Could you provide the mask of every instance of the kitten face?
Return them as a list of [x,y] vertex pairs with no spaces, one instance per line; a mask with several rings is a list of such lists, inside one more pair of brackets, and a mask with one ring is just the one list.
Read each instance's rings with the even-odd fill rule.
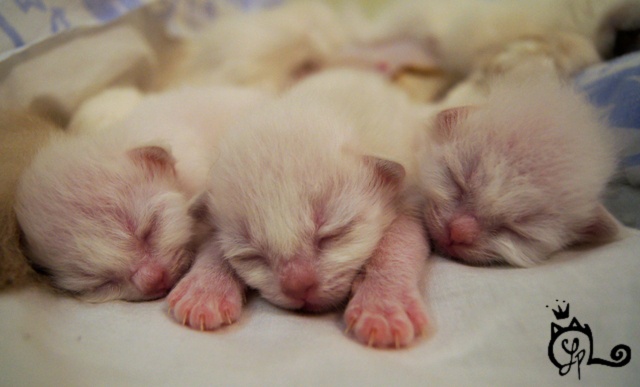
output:
[[16,211],[19,223],[24,233],[29,254],[35,266],[50,274],[54,285],[88,300],[97,302],[115,299],[134,300],[147,300],[164,296],[187,269],[192,255],[186,247],[191,236],[192,221],[187,212],[188,204],[183,194],[178,191],[171,155],[163,148],[151,146],[133,149],[125,153],[112,151],[109,144],[102,141],[93,142],[82,138],[57,143],[41,152],[23,176],[18,189]]
[[348,297],[354,279],[370,256],[395,213],[392,202],[395,192],[396,177],[403,173],[398,164],[351,154],[343,149],[344,140],[333,126],[332,119],[304,114],[276,114],[257,115],[255,120],[244,121],[242,132],[228,141],[213,169],[209,206],[218,231],[217,237],[225,257],[241,278],[271,302],[284,308],[320,311],[337,306]]
[[613,149],[597,116],[587,104],[574,94],[556,87],[544,90],[534,87],[526,92],[497,90],[498,96],[490,98],[486,105],[470,108],[455,108],[440,113],[436,119],[435,142],[421,162],[421,176],[426,202],[424,216],[428,231],[438,249],[445,254],[473,264],[504,262],[517,266],[529,266],[545,259],[548,255],[573,243],[612,238],[617,232],[617,225],[599,203],[599,197],[614,167]]

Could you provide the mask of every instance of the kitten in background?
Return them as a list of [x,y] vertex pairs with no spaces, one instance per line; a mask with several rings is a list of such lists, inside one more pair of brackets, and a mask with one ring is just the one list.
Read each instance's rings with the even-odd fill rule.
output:
[[[164,296],[188,268],[192,260],[192,240],[195,222],[189,212],[190,200],[204,189],[208,171],[215,158],[215,146],[219,138],[234,119],[251,107],[269,98],[264,94],[249,89],[222,88],[188,88],[144,98],[128,116],[122,120],[119,101],[100,95],[88,106],[101,113],[100,117],[85,116],[84,124],[106,124],[99,129],[76,126],[75,133],[62,133],[54,137],[49,145],[40,151],[19,181],[15,208],[30,259],[39,270],[49,274],[53,285],[89,301],[99,302],[117,299],[132,300],[147,300]],[[103,113],[110,109],[114,112],[113,117]],[[96,107],[95,101],[101,101],[102,109]]]
[[319,312],[339,307],[346,302],[345,323],[361,342],[380,347],[405,346],[413,342],[425,328],[426,316],[419,287],[429,249],[422,225],[415,212],[419,206],[411,192],[415,176],[415,153],[410,151],[418,144],[416,127],[422,124],[422,111],[409,103],[408,98],[377,74],[351,70],[333,70],[314,75],[297,85],[281,98],[239,120],[221,146],[220,155],[211,172],[209,189],[201,198],[201,211],[215,228],[215,235],[202,246],[191,269],[168,296],[170,310],[176,320],[196,329],[214,329],[239,319],[246,286],[257,289],[264,298],[283,308]]
[[420,1],[411,0],[391,3],[378,15],[374,34],[381,39],[391,39],[411,37],[429,44],[438,62],[444,69],[466,76],[508,45],[520,45],[515,51],[526,51],[534,55],[551,50],[564,54],[566,59],[557,63],[570,74],[589,64],[611,55],[617,29],[631,29],[640,27],[640,8],[636,0],[542,0],[534,2],[523,0],[478,1],[474,0],[428,0]]
[[393,79],[406,67],[432,68],[434,63],[424,46],[413,39],[371,41],[372,23],[355,4],[346,3],[339,10],[321,1],[288,2],[259,12],[248,13],[227,10],[210,26],[186,39],[186,50],[170,84],[237,84],[263,88],[270,91],[284,91],[308,75],[334,67],[347,67],[373,70]]
[[[445,254],[473,264],[507,263],[516,266],[530,266],[540,262],[555,252],[576,243],[614,240],[619,232],[619,225],[600,203],[603,191],[616,166],[616,149],[604,115],[570,87],[562,83],[554,76],[533,76],[526,80],[519,76],[496,78],[489,83],[488,93],[480,92],[466,94],[474,105],[452,107],[442,110],[435,116],[430,139],[421,156],[420,173],[425,198],[424,217],[428,232],[438,250]],[[455,103],[462,104],[464,99],[458,94]]]

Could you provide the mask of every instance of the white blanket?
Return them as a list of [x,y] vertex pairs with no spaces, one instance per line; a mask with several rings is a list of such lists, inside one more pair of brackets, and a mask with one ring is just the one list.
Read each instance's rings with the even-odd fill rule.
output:
[[[340,313],[305,315],[278,309],[256,296],[251,297],[239,323],[216,332],[200,332],[180,326],[167,315],[165,300],[143,303],[117,302],[95,305],[32,290],[0,295],[0,386],[186,385],[190,386],[341,385],[389,386],[396,385],[573,385],[628,386],[637,384],[640,377],[637,354],[640,349],[640,258],[640,232],[634,231],[626,238],[610,245],[576,249],[559,254],[542,266],[528,269],[471,267],[437,257],[431,260],[425,292],[431,321],[431,333],[409,349],[379,350],[361,345],[345,334]],[[611,361],[610,350],[619,343],[631,347],[631,363],[619,368],[586,363],[587,355],[580,366],[580,380],[577,364],[563,377],[550,360],[547,351],[551,336],[551,322],[566,326],[574,316],[593,331],[593,356]],[[558,305],[570,304],[570,319],[556,320],[552,311]],[[589,344],[581,340],[580,348]]]

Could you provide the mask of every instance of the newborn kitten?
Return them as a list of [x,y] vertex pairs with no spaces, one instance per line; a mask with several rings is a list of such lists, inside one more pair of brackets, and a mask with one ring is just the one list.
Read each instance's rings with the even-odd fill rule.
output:
[[175,83],[185,83],[194,84],[211,83],[215,84],[228,83],[257,86],[274,91],[282,90],[292,84],[300,77],[316,70],[332,55],[350,39],[349,25],[341,21],[340,15],[324,2],[305,1],[286,4],[258,12],[223,15],[209,27],[195,36],[189,44],[185,58],[176,75]]
[[345,322],[360,341],[377,346],[404,346],[410,344],[424,328],[426,320],[418,284],[429,250],[420,221],[413,216],[409,190],[415,167],[411,150],[418,142],[415,137],[422,117],[405,96],[376,74],[334,69],[312,76],[299,84],[281,98],[239,121],[221,147],[221,153],[211,172],[210,186],[201,203],[217,231],[199,252],[193,267],[168,296],[169,305],[176,319],[194,328],[214,329],[237,320],[240,316],[245,285],[256,289],[269,301],[284,308],[316,312],[325,311],[342,305],[354,290],[345,313]]
[[[36,267],[50,274],[53,285],[93,302],[117,299],[132,300],[147,300],[164,296],[188,268],[192,260],[189,245],[194,223],[188,212],[190,199],[204,189],[208,171],[215,158],[214,145],[232,120],[266,98],[262,93],[243,89],[225,88],[198,89],[192,88],[147,97],[141,101],[128,117],[114,126],[95,131],[87,128],[78,128],[79,133],[56,136],[49,146],[40,152],[20,179],[15,209],[31,260]],[[103,98],[104,109],[110,109],[109,98]],[[84,122],[102,122],[102,115],[95,120],[89,119]]]
[[193,37],[187,46],[186,54],[175,75],[174,84],[230,83],[255,86],[274,91],[284,91],[309,74],[332,67],[347,67],[371,69],[392,77],[405,67],[433,67],[433,61],[420,44],[412,39],[369,41],[370,22],[354,4],[346,4],[342,10],[336,10],[326,3],[315,1],[289,3],[259,12],[223,15],[211,26]]
[[614,171],[616,162],[615,149],[606,124],[598,111],[572,89],[559,83],[557,79],[540,77],[524,82],[519,78],[495,80],[483,102],[477,105],[451,108],[440,112],[435,119],[432,143],[422,155],[420,173],[426,202],[424,217],[428,232],[440,252],[472,264],[503,262],[517,266],[531,266],[547,258],[550,254],[575,243],[613,239],[618,231],[617,223],[599,202],[606,184]]
[[[607,57],[612,51],[616,29],[637,26],[640,19],[640,8],[635,0],[550,0],[528,1],[508,0],[487,1],[465,0],[430,0],[418,1],[391,2],[387,9],[383,9],[377,21],[376,34],[385,38],[412,37],[430,44],[440,64],[447,70],[466,75],[506,46],[519,41],[524,45],[521,49],[543,51],[551,49],[560,53],[564,50],[573,53],[575,58],[583,58],[574,62],[562,61],[558,64],[562,67],[571,64],[570,72],[601,57]],[[537,39],[559,42],[551,45],[538,45]]]

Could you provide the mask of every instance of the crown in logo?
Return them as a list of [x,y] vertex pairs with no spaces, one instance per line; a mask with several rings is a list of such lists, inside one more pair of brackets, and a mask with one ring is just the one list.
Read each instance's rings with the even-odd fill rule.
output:
[[[570,304],[567,304],[565,309],[563,310],[560,304],[559,303],[556,311],[556,309],[552,309],[553,312],[557,320],[560,320],[565,319],[569,317],[569,310]],[[565,302],[566,304],[566,301],[562,301]],[[558,302],[558,300],[555,301]],[[548,309],[548,304],[547,307]]]

